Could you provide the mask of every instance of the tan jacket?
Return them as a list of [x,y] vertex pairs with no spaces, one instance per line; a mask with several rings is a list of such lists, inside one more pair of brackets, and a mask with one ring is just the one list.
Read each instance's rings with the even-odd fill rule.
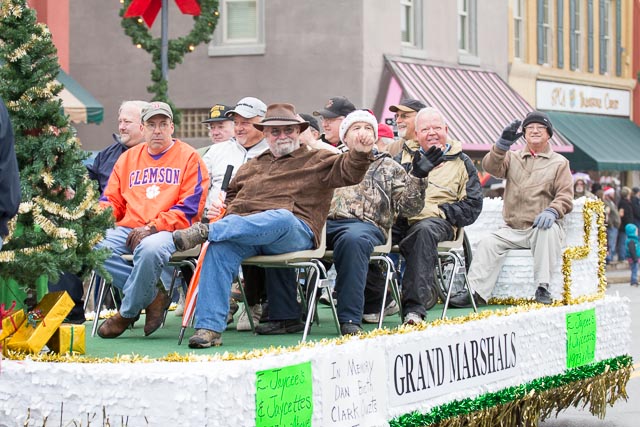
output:
[[274,209],[287,209],[309,226],[315,235],[315,244],[319,245],[319,237],[327,217],[334,188],[356,184],[361,181],[373,159],[373,154],[350,151],[344,154],[337,154],[324,150],[309,150],[304,146],[287,155],[276,159],[269,150],[241,166],[229,187],[226,200],[228,214],[248,215]]
[[571,211],[573,207],[573,182],[568,160],[564,157],[552,151],[550,146],[546,152],[532,155],[526,146],[521,151],[503,151],[494,145],[483,159],[482,164],[485,171],[498,178],[506,178],[506,184],[504,196],[503,216],[507,225],[515,229],[525,229],[531,227],[536,216],[549,207],[555,209],[561,219]]

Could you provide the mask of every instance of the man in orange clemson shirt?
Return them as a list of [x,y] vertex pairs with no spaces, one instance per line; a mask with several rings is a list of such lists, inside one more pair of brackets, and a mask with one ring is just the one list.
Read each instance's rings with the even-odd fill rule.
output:
[[[114,338],[122,334],[144,308],[146,315],[144,333],[149,336],[161,325],[164,311],[170,303],[169,297],[164,290],[157,287],[163,269],[176,249],[172,237],[172,231],[188,227],[200,219],[204,208],[209,184],[208,170],[197,153],[190,145],[172,137],[174,129],[173,114],[170,106],[162,102],[152,102],[142,110],[140,126],[143,132],[145,142],[127,150],[117,161],[101,200],[102,206],[112,206],[117,227],[107,231],[106,237],[96,248],[108,248],[113,251],[112,256],[105,261],[105,267],[113,278],[113,285],[122,290],[124,295],[118,314],[104,321],[97,334],[103,338]],[[134,257],[133,266],[122,260],[120,255],[132,253]]]

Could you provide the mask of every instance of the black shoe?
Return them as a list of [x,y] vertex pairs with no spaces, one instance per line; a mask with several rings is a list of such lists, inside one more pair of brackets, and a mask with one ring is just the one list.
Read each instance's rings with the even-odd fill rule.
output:
[[535,301],[539,303],[548,305],[552,304],[552,300],[551,295],[548,290],[544,287],[543,286],[539,286],[536,291],[535,294]]
[[[449,306],[456,308],[468,308],[472,307],[471,301],[467,290],[462,289],[457,292],[450,297]],[[474,291],[473,296],[476,306],[480,306],[487,305],[486,301]]]
[[363,333],[363,330],[359,324],[354,323],[350,322],[345,322],[347,323],[341,323],[340,325],[340,329],[341,333],[343,336],[348,335],[357,335]]
[[295,333],[303,331],[305,324],[301,321],[297,319],[292,320],[272,321],[265,323],[261,323],[255,327],[255,332],[260,335],[275,335],[280,334]]

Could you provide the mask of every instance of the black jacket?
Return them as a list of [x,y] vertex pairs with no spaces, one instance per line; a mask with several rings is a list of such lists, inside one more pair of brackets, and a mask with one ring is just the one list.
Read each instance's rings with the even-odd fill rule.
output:
[[114,143],[98,153],[92,165],[88,165],[87,167],[90,178],[98,181],[100,192],[102,194],[107,185],[110,176],[113,170],[114,166],[120,155],[126,151],[128,147],[121,143],[119,136],[117,134],[113,134]]
[[8,233],[7,223],[17,213],[21,197],[19,173],[14,144],[15,144],[13,131],[7,109],[2,99],[0,99],[0,237],[5,237]]

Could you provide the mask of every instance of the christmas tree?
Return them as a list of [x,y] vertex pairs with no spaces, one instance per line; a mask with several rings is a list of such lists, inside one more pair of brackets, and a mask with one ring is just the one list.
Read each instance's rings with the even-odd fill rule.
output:
[[62,272],[86,273],[94,269],[102,270],[102,262],[109,254],[105,251],[92,251],[93,246],[104,237],[105,230],[113,225],[112,211],[99,209],[97,187],[88,177],[82,161],[87,157],[61,109],[61,102],[56,96],[62,88],[55,79],[59,71],[57,52],[48,29],[44,24],[37,23],[35,12],[27,7],[26,0],[1,0],[0,5],[0,94],[8,108],[16,139],[16,151],[21,177],[22,202],[17,216],[9,224],[10,233],[0,252],[0,297],[0,301],[22,300],[8,284],[16,282],[23,291],[37,289],[40,297],[46,290],[47,279],[55,281]]

